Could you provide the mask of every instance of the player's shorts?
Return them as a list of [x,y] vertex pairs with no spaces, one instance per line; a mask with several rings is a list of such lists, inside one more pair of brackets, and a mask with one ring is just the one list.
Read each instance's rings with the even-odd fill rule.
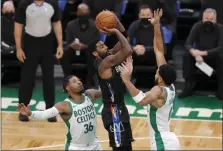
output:
[[95,150],[93,151],[103,150],[98,140],[96,138],[95,141],[91,144],[74,144],[70,143],[69,145],[67,144],[65,144],[65,149],[66,151],[69,150],[73,150],[71,151],[76,150],[86,150],[84,151],[89,150]]
[[130,123],[128,111],[125,105],[109,105],[104,107],[102,111],[102,120],[105,128],[108,132],[109,137],[109,141],[110,147],[126,147],[132,144],[130,143],[135,140],[133,139],[132,134],[131,125]]
[[174,133],[170,132],[161,132],[159,136],[159,134],[156,134],[156,139],[151,139],[150,142],[151,146],[151,150],[180,150],[180,145],[179,141],[177,137]]
[[[109,137],[109,141],[110,147],[119,147],[128,146],[132,144],[130,143],[134,141],[134,140],[132,136],[132,132],[130,123],[125,123],[121,122],[120,131],[118,132],[114,130],[114,127],[112,123],[108,128],[107,126],[106,131],[107,129]],[[117,142],[116,138],[117,136],[114,136],[118,133],[119,133],[120,145],[121,146],[117,146]]]

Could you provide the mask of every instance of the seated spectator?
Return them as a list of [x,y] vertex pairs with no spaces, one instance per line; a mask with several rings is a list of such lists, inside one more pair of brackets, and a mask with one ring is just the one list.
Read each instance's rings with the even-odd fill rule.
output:
[[87,68],[88,71],[86,79],[86,88],[90,88],[92,86],[94,73],[93,58],[92,52],[95,47],[96,43],[99,41],[100,35],[100,34],[95,25],[94,20],[90,19],[89,16],[89,9],[87,5],[82,3],[78,6],[77,13],[78,18],[74,20],[69,22],[66,29],[66,37],[67,47],[65,50],[63,58],[61,59],[61,63],[64,74],[65,77],[72,74],[72,62],[82,62],[86,63],[88,67]]
[[222,7],[223,5],[223,1],[221,0],[214,1],[208,0],[201,0],[201,4],[202,12],[206,9],[208,8],[212,8],[215,9],[218,14],[218,23],[223,24],[223,11]]
[[177,5],[176,0],[140,0],[140,5],[147,5],[151,8],[152,12],[157,9],[160,8],[162,8],[163,12],[163,16],[161,17],[160,21],[162,25],[163,38],[166,48],[167,52],[166,55],[168,62],[172,60],[172,52],[175,44],[176,30],[176,11]]
[[156,66],[156,62],[155,55],[153,49],[154,27],[153,29],[153,27],[151,23],[150,23],[148,19],[152,18],[153,16],[152,10],[146,5],[142,5],[144,6],[141,6],[139,14],[139,20],[135,21],[131,24],[129,29],[128,31],[128,35],[130,40],[130,44],[132,45],[134,52],[133,57],[134,61],[134,65],[149,65]]
[[[63,35],[65,35],[65,29],[67,25],[68,22],[77,18],[77,15],[76,14],[78,5],[82,3],[82,0],[68,0],[65,6],[64,10],[62,14],[62,21]],[[64,37],[65,39],[65,36]]]
[[14,5],[12,1],[7,1],[3,4],[2,11],[3,15],[1,17],[1,24],[2,22],[1,31],[1,48],[2,54],[14,54],[14,59],[15,57],[15,48],[14,31],[14,18],[15,10]]
[[192,28],[185,44],[185,46],[188,51],[189,52],[185,54],[183,61],[183,75],[185,79],[185,84],[183,92],[178,96],[182,98],[192,95],[194,86],[196,81],[195,80],[194,73],[196,68],[195,65],[196,62],[200,63],[204,62],[206,63],[216,70],[216,72],[218,80],[218,89],[216,93],[217,98],[223,100],[223,72],[223,36],[222,32],[223,28],[221,24],[217,23],[217,14],[215,10],[209,8],[204,11],[202,20],[201,22],[197,22]]

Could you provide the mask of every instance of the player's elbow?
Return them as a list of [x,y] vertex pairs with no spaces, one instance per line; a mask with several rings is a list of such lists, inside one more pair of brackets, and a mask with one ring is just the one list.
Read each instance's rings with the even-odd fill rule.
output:
[[148,97],[147,97],[144,99],[137,103],[140,104],[138,105],[144,106],[152,103],[153,101],[153,99]]
[[116,66],[114,65],[118,64],[118,60],[117,59],[116,60],[114,56],[112,59],[110,59],[109,63],[111,67]]
[[126,54],[126,56],[131,56],[133,52],[132,48],[127,46],[127,47],[124,48],[124,50]]
[[126,49],[128,49],[128,55],[132,55],[133,51],[133,50],[130,46]]

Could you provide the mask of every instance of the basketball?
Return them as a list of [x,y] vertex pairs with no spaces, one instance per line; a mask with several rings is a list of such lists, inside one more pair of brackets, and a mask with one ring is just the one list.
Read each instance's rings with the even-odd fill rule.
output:
[[115,14],[114,14],[110,11],[106,11],[108,10],[104,11],[103,11],[98,14],[95,21],[96,26],[98,30],[103,30],[104,27],[108,29],[111,29],[116,27],[117,21]]

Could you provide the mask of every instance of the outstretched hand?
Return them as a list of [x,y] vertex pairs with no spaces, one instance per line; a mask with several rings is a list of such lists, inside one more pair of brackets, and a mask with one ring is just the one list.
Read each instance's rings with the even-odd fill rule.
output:
[[18,105],[18,110],[22,115],[29,116],[31,115],[31,111],[29,106],[29,104],[27,108],[23,103],[19,104]]
[[162,9],[156,9],[158,10],[154,11],[154,17],[151,19],[148,20],[152,23],[150,24],[154,25],[159,24],[160,20],[161,16],[162,18],[163,13]]
[[133,61],[132,56],[131,56],[127,58],[126,61],[126,65],[130,72],[131,74],[133,70]]
[[118,69],[120,73],[121,77],[124,83],[125,82],[130,80],[130,79],[133,68],[132,61],[133,63],[132,58],[133,57],[128,57],[126,61],[127,62],[122,63],[119,67],[118,65]]

